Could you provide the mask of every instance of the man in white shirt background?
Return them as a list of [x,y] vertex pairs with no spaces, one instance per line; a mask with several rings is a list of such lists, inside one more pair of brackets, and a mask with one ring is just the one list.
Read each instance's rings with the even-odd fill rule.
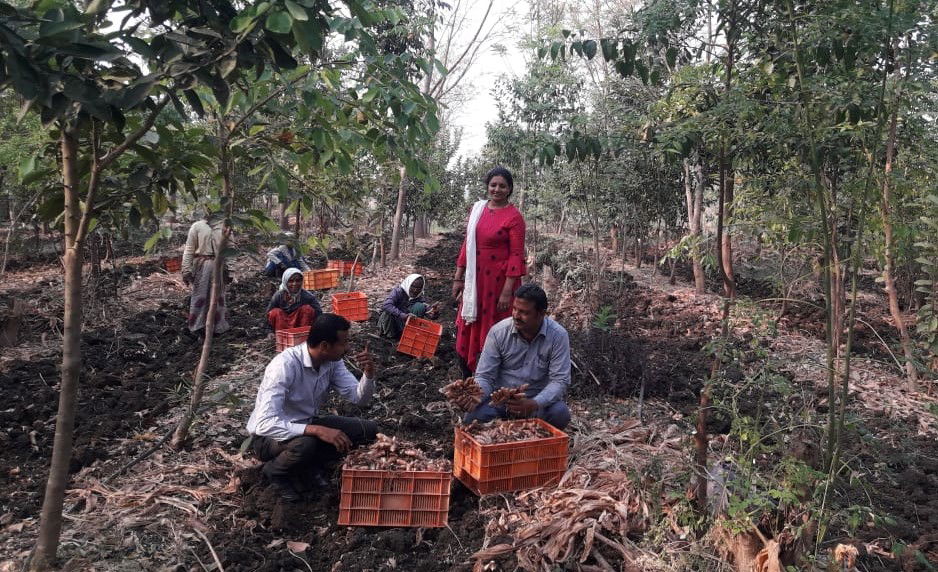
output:
[[342,361],[348,348],[350,323],[343,316],[327,313],[318,316],[312,325],[306,342],[283,351],[268,364],[247,427],[253,438],[253,448],[259,459],[265,462],[263,473],[285,501],[294,502],[300,499],[291,477],[318,487],[329,484],[322,475],[326,464],[354,447],[374,440],[377,433],[377,424],[365,419],[318,414],[331,389],[336,391],[343,397],[354,404],[367,405],[372,399],[376,369],[367,347],[353,358],[364,373],[357,381]]

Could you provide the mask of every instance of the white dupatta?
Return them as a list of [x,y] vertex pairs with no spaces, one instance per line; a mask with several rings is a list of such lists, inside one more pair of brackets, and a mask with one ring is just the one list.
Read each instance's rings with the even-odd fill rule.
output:
[[465,283],[462,295],[462,304],[461,315],[466,325],[475,322],[478,317],[478,312],[476,278],[476,254],[477,250],[476,241],[476,227],[487,204],[488,199],[483,199],[474,203],[470,213],[467,225],[466,250],[466,272],[464,276]]

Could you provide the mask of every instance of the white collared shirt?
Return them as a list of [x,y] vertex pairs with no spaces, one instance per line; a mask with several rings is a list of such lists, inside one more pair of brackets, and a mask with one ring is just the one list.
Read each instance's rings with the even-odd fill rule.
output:
[[349,372],[342,360],[322,363],[317,371],[314,367],[305,342],[279,353],[266,367],[264,377],[258,391],[254,409],[247,423],[248,433],[281,441],[303,435],[307,424],[317,415],[330,389],[334,389],[344,398],[355,404],[367,405],[372,397],[375,383],[364,374],[359,381]]

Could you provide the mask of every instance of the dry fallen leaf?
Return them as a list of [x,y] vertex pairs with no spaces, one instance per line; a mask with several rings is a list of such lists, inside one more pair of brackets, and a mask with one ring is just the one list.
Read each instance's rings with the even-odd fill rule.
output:
[[305,552],[310,547],[309,543],[297,541],[287,541],[287,548],[292,552],[298,553]]
[[266,547],[268,549],[276,548],[284,544],[285,540],[281,538],[279,538],[271,541]]
[[858,554],[858,549],[852,545],[838,544],[835,548],[833,552],[834,559],[840,566],[839,570],[850,571],[855,569],[856,561]]

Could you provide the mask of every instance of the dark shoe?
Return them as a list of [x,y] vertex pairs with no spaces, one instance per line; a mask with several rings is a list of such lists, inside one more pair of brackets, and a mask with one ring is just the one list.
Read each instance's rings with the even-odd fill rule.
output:
[[269,465],[265,465],[263,472],[270,482],[272,488],[276,491],[283,501],[290,503],[298,502],[301,498],[293,486],[289,478],[284,476],[275,476],[270,474],[268,470]]

